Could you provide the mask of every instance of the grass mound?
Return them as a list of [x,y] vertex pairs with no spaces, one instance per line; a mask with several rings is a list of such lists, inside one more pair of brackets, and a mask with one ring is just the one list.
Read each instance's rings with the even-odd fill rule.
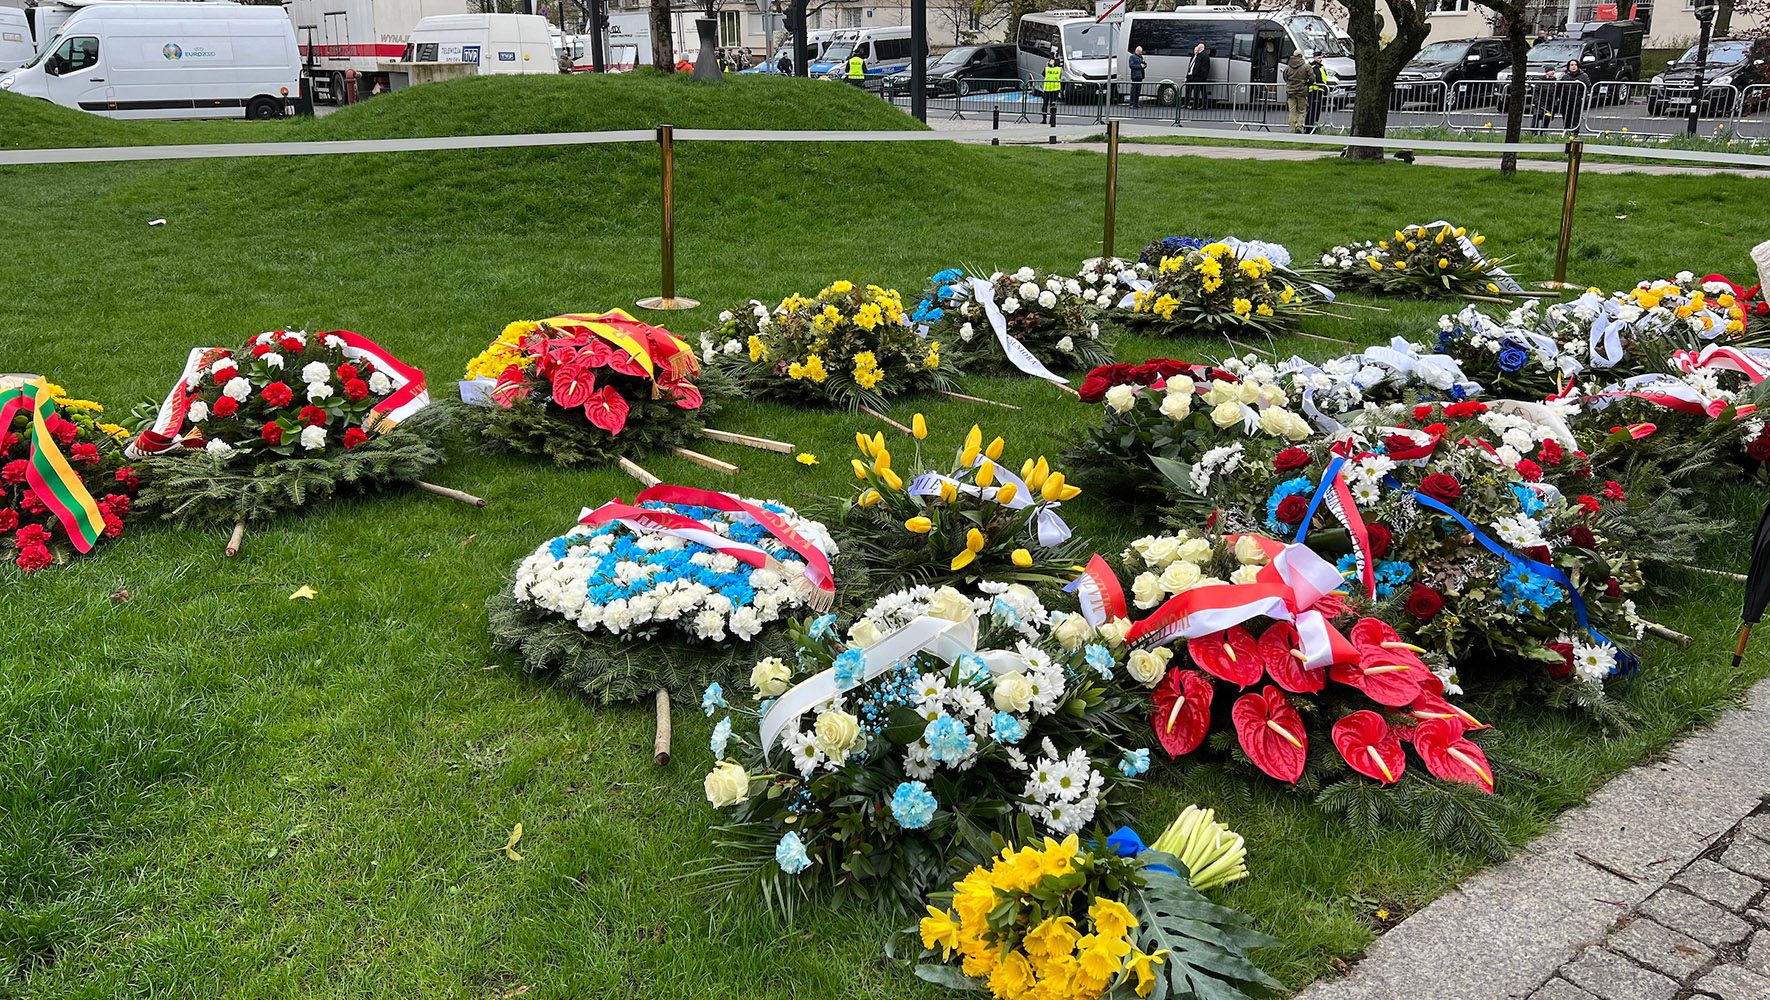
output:
[[912,129],[924,126],[884,102],[836,83],[792,81],[769,75],[732,75],[720,84],[697,83],[683,74],[663,74],[649,69],[627,74],[471,77],[417,87],[377,97],[327,116],[268,122],[228,121],[116,121],[31,98],[0,92],[0,149],[151,144],[363,139],[641,129],[670,124],[682,127],[730,129]]

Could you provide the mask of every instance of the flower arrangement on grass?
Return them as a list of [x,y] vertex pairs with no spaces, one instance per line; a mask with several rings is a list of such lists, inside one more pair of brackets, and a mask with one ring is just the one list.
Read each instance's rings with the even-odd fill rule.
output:
[[120,440],[128,436],[121,427],[103,421],[103,407],[94,401],[71,398],[63,387],[39,378],[0,376],[0,545],[11,549],[7,561],[26,574],[36,573],[54,563],[88,551],[102,539],[115,539],[121,534],[141,484],[139,472],[125,461]]
[[1186,878],[1187,867],[1163,841],[1147,849],[1134,836],[1085,846],[1076,837],[1003,847],[995,858],[972,869],[949,890],[936,894],[916,929],[923,951],[918,977],[961,990],[985,990],[1000,1000],[1092,1000],[1104,996],[1241,1000],[1279,985],[1250,961],[1249,952],[1277,941],[1252,929],[1251,917],[1210,901]]
[[1336,289],[1374,294],[1425,297],[1462,294],[1496,295],[1517,285],[1504,272],[1502,259],[1485,257],[1479,249],[1486,237],[1446,222],[1425,225],[1412,224],[1394,231],[1392,238],[1335,246],[1324,252],[1311,276]]
[[[1373,346],[1359,353],[1328,359],[1317,364],[1295,356],[1277,366],[1274,374],[1286,383],[1304,415],[1323,433],[1343,429],[1342,418],[1350,418],[1367,405],[1433,399],[1456,401],[1480,396],[1483,387],[1466,376],[1455,359],[1445,354],[1427,353],[1424,347],[1395,336],[1387,346]],[[1223,367],[1233,372],[1264,371],[1270,367],[1253,355],[1223,361]]]
[[131,417],[137,433],[127,454],[154,471],[140,501],[172,520],[243,524],[323,501],[343,489],[369,490],[416,481],[444,457],[435,440],[437,427],[424,411],[429,401],[423,375],[365,337],[346,331],[310,334],[294,330],[259,333],[237,348],[198,348],[189,353],[184,371],[162,404],[142,403]]
[[899,293],[872,285],[861,287],[839,280],[810,298],[791,294],[772,310],[754,300],[742,308],[721,313],[719,326],[702,337],[702,347],[711,369],[732,374],[741,390],[760,397],[838,407],[884,409],[887,398],[906,392],[929,389],[948,390],[957,367],[950,351],[943,353],[941,340],[921,336],[905,311]]
[[729,680],[739,666],[756,658],[753,644],[789,616],[829,605],[833,591],[830,564],[838,549],[822,526],[780,503],[662,484],[639,493],[632,505],[616,500],[582,513],[570,530],[543,543],[516,565],[511,583],[488,603],[493,645],[519,653],[525,671],[552,673],[601,703],[631,700],[661,688],[686,692],[710,680]]
[[1103,311],[1129,309],[1132,294],[1148,287],[1156,265],[1160,262],[1129,261],[1116,257],[1088,258],[1079,268],[1076,277],[1082,289],[1081,294],[1084,303]]
[[1151,273],[1150,287],[1133,292],[1130,320],[1162,334],[1245,331],[1265,335],[1275,335],[1295,330],[1308,309],[1309,297],[1288,275],[1280,272],[1270,258],[1254,255],[1242,257],[1226,242],[1214,242],[1180,256],[1164,257]]
[[985,277],[951,269],[937,273],[910,317],[912,323],[926,324],[930,336],[943,342],[960,358],[958,367],[968,372],[1019,372],[1062,382],[1053,372],[1100,366],[1111,359],[1111,342],[1102,339],[1098,318],[1102,311],[1096,291],[1085,298],[1079,278],[1039,274],[1027,266],[1011,273],[996,272]]
[[467,364],[464,394],[476,403],[487,447],[545,456],[561,465],[606,464],[618,458],[678,445],[699,431],[702,419],[713,411],[696,382],[700,367],[690,346],[663,329],[644,324],[621,310],[600,314],[571,314],[540,321],[510,323],[495,341]]
[[843,503],[837,531],[877,584],[888,588],[910,583],[988,579],[1036,584],[1066,582],[1079,550],[1059,512],[1060,504],[1081,494],[1044,456],[1024,460],[1018,476],[1002,463],[1006,442],[998,436],[985,445],[980,427],[974,425],[950,466],[929,469],[920,452],[927,430],[926,420],[918,413],[911,424],[916,446],[910,461],[915,472],[900,472],[881,432],[871,437],[856,433],[859,455],[850,461],[857,481],[855,495]]
[[709,871],[726,889],[754,885],[771,907],[787,911],[813,891],[865,897],[903,908],[993,853],[992,836],[1027,841],[1044,834],[1061,837],[1114,821],[1147,764],[1147,750],[1132,734],[1144,696],[1123,682],[1121,657],[1077,617],[1052,616],[1023,585],[988,584],[989,596],[972,600],[947,587],[889,595],[839,639],[832,614],[791,629],[796,652],[756,662],[751,675],[752,707],[734,706],[720,687],[707,690],[702,706],[717,721],[711,741],[715,764],[704,780],[707,798],[728,817],[718,831],[723,860]]

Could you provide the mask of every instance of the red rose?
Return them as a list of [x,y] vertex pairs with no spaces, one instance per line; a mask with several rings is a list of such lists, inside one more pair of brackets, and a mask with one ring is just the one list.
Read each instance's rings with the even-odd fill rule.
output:
[[280,337],[278,343],[284,352],[291,354],[300,354],[303,350],[304,346],[302,341],[293,337]]
[[1745,449],[1746,456],[1754,461],[1762,462],[1770,461],[1770,435],[1761,434],[1748,444]]
[[348,382],[349,380],[357,378],[359,372],[357,367],[348,363],[338,365],[335,371],[337,376],[340,380]]
[[251,350],[252,355],[256,358],[260,358],[272,352],[272,347],[268,344],[261,343],[252,345]]
[[78,435],[78,426],[72,422],[52,414],[46,422],[47,429],[56,442],[63,447],[70,445]]
[[1419,422],[1428,418],[1434,410],[1433,404],[1422,404],[1414,407],[1412,414],[1415,422]]
[[1459,419],[1478,415],[1487,412],[1488,408],[1486,404],[1479,401],[1465,401],[1447,405],[1444,410],[1446,416],[1455,419]]
[[273,447],[280,445],[282,441],[283,431],[280,425],[273,421],[264,423],[260,432],[261,439]]
[[344,393],[346,398],[354,402],[363,400],[369,393],[368,385],[363,379],[352,378],[344,381]]
[[283,382],[279,381],[265,386],[261,393],[266,403],[274,407],[281,407],[289,405],[293,399],[293,393],[289,386]]
[[19,522],[19,518],[17,512],[12,509],[8,508],[6,509],[0,509],[0,533],[9,532],[16,528]]
[[1619,581],[1613,577],[1607,580],[1605,587],[1606,597],[1613,599],[1619,599],[1623,596]]
[[298,420],[309,426],[324,426],[329,418],[325,410],[317,406],[309,405],[301,408],[298,414]]
[[1303,449],[1295,447],[1287,447],[1276,454],[1273,460],[1274,469],[1281,472],[1288,472],[1303,468],[1309,464],[1310,460],[1309,453]]
[[1393,534],[1390,528],[1380,523],[1372,523],[1367,526],[1370,545],[1370,552],[1373,557],[1380,558],[1385,555],[1393,541]]
[[16,565],[26,573],[33,573],[46,567],[52,563],[53,559],[49,551],[45,546],[38,545],[27,548],[21,549],[15,561]]
[[348,450],[365,443],[368,437],[365,431],[359,427],[352,427],[345,431],[342,440],[343,446]]
[[1432,498],[1444,503],[1449,503],[1460,498],[1462,494],[1462,486],[1455,477],[1444,473],[1434,473],[1424,477],[1421,482],[1419,491]]
[[1558,465],[1563,461],[1565,454],[1563,447],[1557,442],[1551,439],[1543,441],[1538,452],[1538,458],[1541,462],[1551,465]]
[[1444,608],[1444,600],[1441,594],[1432,588],[1419,584],[1413,584],[1404,605],[1408,614],[1421,619],[1429,619]]
[[1551,663],[1547,665],[1547,672],[1556,679],[1562,679],[1571,675],[1574,669],[1572,651],[1572,644],[1556,642],[1544,644],[1546,648],[1558,654],[1561,658],[1560,663]]
[[1405,434],[1393,434],[1383,437],[1383,444],[1385,451],[1393,455],[1398,452],[1404,453],[1419,447],[1419,445],[1413,437]]
[[19,483],[25,481],[28,462],[24,459],[17,459],[0,466],[0,480],[12,483]]
[[70,457],[75,461],[84,464],[95,464],[99,459],[99,454],[96,445],[88,442],[81,442],[73,445],[70,451]]
[[1308,510],[1308,501],[1298,495],[1290,495],[1281,500],[1276,509],[1276,517],[1280,522],[1291,525],[1297,525],[1302,522]]
[[1552,554],[1549,548],[1545,544],[1528,548],[1524,550],[1525,554],[1532,559],[1542,563],[1549,563],[1552,558]]
[[18,529],[15,535],[15,543],[18,548],[22,549],[34,546],[46,545],[52,536],[44,526],[36,524],[28,524]]
[[1600,512],[1601,508],[1600,502],[1594,497],[1587,495],[1581,495],[1576,499],[1576,503],[1583,509],[1584,513],[1590,515],[1594,515]]
[[1517,473],[1528,482],[1535,482],[1540,480],[1542,475],[1541,467],[1535,462],[1528,459],[1520,459],[1514,468]]
[[1595,548],[1596,540],[1590,529],[1582,524],[1576,524],[1567,530],[1568,540],[1574,545],[1586,548]]
[[236,413],[239,405],[237,400],[229,396],[222,396],[211,405],[211,412],[213,416],[221,418],[230,417]]
[[1623,489],[1620,484],[1614,481],[1605,481],[1602,491],[1604,496],[1611,500],[1621,502],[1626,498]]
[[140,477],[131,466],[125,466],[117,470],[115,477],[116,481],[124,485],[125,489],[131,492],[138,490],[140,485]]
[[237,367],[230,366],[216,370],[213,375],[214,384],[218,386],[223,386],[230,380],[238,375]]

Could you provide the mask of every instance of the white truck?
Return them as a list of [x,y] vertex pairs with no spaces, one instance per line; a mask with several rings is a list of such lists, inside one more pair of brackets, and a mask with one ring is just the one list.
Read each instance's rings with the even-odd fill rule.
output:
[[546,20],[538,15],[510,14],[456,14],[425,16],[412,30],[402,61],[409,64],[464,64],[474,66],[477,75],[532,74],[559,73],[559,65]]
[[317,102],[343,103],[347,72],[354,72],[359,96],[393,89],[385,64],[402,60],[413,29],[426,16],[471,13],[469,0],[289,0],[288,8],[304,63],[304,74],[311,82],[310,93]]

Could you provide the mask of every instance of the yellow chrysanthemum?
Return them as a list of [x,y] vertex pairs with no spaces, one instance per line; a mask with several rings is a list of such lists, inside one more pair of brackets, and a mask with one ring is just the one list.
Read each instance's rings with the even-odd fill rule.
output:
[[872,303],[864,304],[856,313],[854,319],[855,325],[870,332],[876,328],[883,320],[883,311],[879,305]]
[[832,283],[830,290],[836,294],[846,294],[852,291],[854,287],[851,282],[844,280],[839,280]]
[[767,347],[760,337],[756,335],[750,335],[748,339],[748,345],[749,356],[752,363],[760,362],[768,357]]
[[794,362],[789,365],[788,375],[795,380],[804,379],[817,383],[821,383],[827,379],[827,372],[820,357],[816,354],[810,354],[804,363]]

